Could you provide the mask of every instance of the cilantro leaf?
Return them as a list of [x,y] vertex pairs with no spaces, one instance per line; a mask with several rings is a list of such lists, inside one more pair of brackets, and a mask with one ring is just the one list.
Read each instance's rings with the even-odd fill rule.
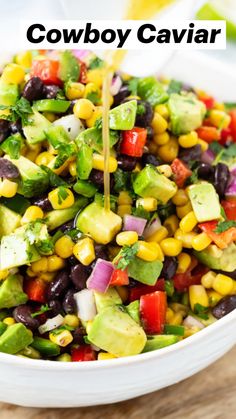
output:
[[46,312],[51,310],[51,308],[49,308],[48,304],[44,304],[46,305],[42,305],[40,309],[40,310],[37,311],[31,314],[32,319],[33,318],[37,317],[37,316],[42,314]]
[[46,172],[49,178],[49,182],[50,186],[54,187],[63,186],[67,187],[68,185],[61,177],[56,174],[49,168],[47,166],[41,165],[40,167]]
[[98,91],[91,91],[91,92],[87,94],[86,98],[91,101],[94,105],[97,105],[101,103],[101,99]]
[[23,143],[23,139],[19,133],[12,135],[5,139],[1,145],[1,149],[13,159],[19,159],[21,147]]
[[29,125],[31,122],[29,118],[29,115],[33,113],[33,111],[29,101],[23,97],[21,97],[14,105],[8,106],[0,105],[0,110],[4,110],[8,109],[10,111],[9,115],[2,115],[1,117],[2,119],[6,119],[12,122],[16,122],[20,117],[21,120],[23,125]]
[[138,243],[136,243],[131,246],[124,246],[121,250],[116,257],[113,262],[116,266],[116,270],[117,269],[125,270],[126,268],[136,255],[138,251],[139,247]]
[[151,217],[151,214],[147,211],[144,209],[142,205],[138,205],[138,207],[134,208],[132,208],[132,215],[134,215],[134,216],[146,219],[149,221]]
[[138,93],[138,89],[139,79],[137,78],[131,78],[133,79],[129,80],[128,84],[128,88],[131,94],[132,95],[136,96]]
[[70,331],[74,331],[75,329],[75,328],[68,325],[63,325],[59,327],[51,331],[51,332],[53,335],[57,335],[61,333],[61,332],[65,330]]
[[94,60],[93,58],[89,64],[89,69],[93,70],[92,69],[102,68],[104,65],[104,61],[98,57],[95,57]]
[[236,227],[236,221],[232,220],[224,220],[226,221],[222,221],[218,223],[214,231],[215,233],[220,234],[224,232],[233,227]]
[[220,211],[221,217],[225,220],[227,220],[227,217],[224,209],[221,205],[220,207]]
[[76,155],[77,150],[75,144],[71,143],[66,144],[64,143],[59,143],[54,147],[58,152],[58,154],[55,160],[54,165],[54,169],[57,169],[61,167],[69,157]]
[[58,202],[60,206],[62,203],[67,197],[69,195],[68,192],[64,186],[59,186],[58,191]]
[[197,168],[192,171],[192,175],[187,179],[187,183],[188,185],[197,183],[199,181],[198,172],[198,168]]
[[138,104],[137,107],[136,115],[144,115],[146,111],[146,110],[145,106],[141,103],[142,104]]
[[115,181],[114,188],[115,192],[119,192],[123,190],[127,190],[129,189],[130,181],[130,176],[129,172],[125,172],[120,169],[117,169],[115,173],[114,171],[114,183]]
[[202,306],[202,305],[198,303],[194,305],[194,313],[199,317],[205,320],[207,320],[209,318],[208,313],[208,307]]

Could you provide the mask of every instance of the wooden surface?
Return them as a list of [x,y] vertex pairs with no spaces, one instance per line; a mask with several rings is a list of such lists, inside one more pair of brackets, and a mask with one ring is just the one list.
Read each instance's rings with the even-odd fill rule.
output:
[[236,419],[236,347],[210,367],[194,376],[180,383],[163,390],[132,400],[112,405],[87,408],[69,409],[38,409],[17,407],[9,404],[0,404],[0,418],[3,419],[186,419]]

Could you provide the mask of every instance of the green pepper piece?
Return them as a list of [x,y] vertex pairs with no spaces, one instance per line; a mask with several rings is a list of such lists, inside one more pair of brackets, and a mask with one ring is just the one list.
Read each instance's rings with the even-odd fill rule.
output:
[[94,185],[90,182],[83,180],[78,180],[73,187],[73,188],[75,192],[88,198],[90,198],[94,196],[97,191],[97,189],[95,185]]
[[164,326],[164,333],[168,335],[172,335],[172,334],[180,336],[184,336],[185,329],[184,326],[178,325],[170,325],[168,324]]
[[93,153],[92,149],[86,144],[82,144],[79,148],[77,159],[77,169],[78,177],[83,180],[87,180],[88,179],[93,167],[92,161]]
[[60,346],[52,342],[48,339],[43,338],[39,337],[35,337],[32,344],[31,343],[32,348],[36,349],[38,351],[43,355],[48,356],[56,356],[60,354]]
[[33,105],[36,110],[40,112],[48,112],[61,113],[65,113],[68,109],[70,105],[70,101],[65,100],[61,99],[45,99],[41,100],[35,101]]
[[152,77],[146,77],[139,80],[138,89],[138,94],[142,99],[146,100],[154,107],[159,104],[161,104],[167,101],[169,96],[168,95],[163,86],[156,78],[151,76]]
[[147,352],[163,348],[171,345],[178,342],[179,340],[179,336],[173,335],[154,335],[152,336],[147,336],[147,341],[145,346],[143,350],[143,352]]

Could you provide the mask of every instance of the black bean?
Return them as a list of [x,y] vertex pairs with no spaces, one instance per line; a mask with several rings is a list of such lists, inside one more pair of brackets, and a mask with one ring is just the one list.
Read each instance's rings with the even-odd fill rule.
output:
[[147,141],[151,141],[153,140],[154,132],[153,128],[149,126],[148,128],[147,126]]
[[67,260],[70,266],[74,266],[78,264],[78,260],[79,259],[75,258],[75,256],[71,255],[73,256],[70,256]]
[[85,288],[86,286],[86,282],[89,276],[88,272],[85,266],[81,264],[77,264],[71,268],[70,275],[72,281],[77,291],[79,291]]
[[163,265],[162,271],[160,275],[162,277],[164,277],[164,279],[168,280],[172,279],[176,272],[178,265],[177,259],[174,257],[170,257],[166,256],[164,260]]
[[74,228],[74,221],[72,221],[74,220],[70,221],[64,224],[60,227],[60,230],[65,233],[65,232],[69,231]]
[[192,160],[192,161],[196,160],[200,160],[201,154],[202,154],[202,150],[200,144],[197,144],[196,146],[189,148],[185,149],[181,149],[178,157],[186,163],[187,163]]
[[73,114],[73,110],[74,106],[77,101],[78,100],[72,100],[70,103],[70,105],[66,113],[67,114]]
[[100,258],[106,260],[108,260],[108,256],[107,247],[103,245],[99,244],[95,244],[95,252],[96,258]]
[[223,163],[218,163],[215,167],[213,184],[216,190],[220,197],[224,196],[225,190],[226,190],[230,175],[229,169],[227,165]]
[[51,310],[47,312],[48,316],[50,318],[62,313],[63,312],[61,303],[57,300],[56,299],[54,300],[49,301],[48,305]]
[[140,100],[137,100],[137,109],[135,125],[141,127],[145,127],[145,128],[150,125],[153,118],[153,111],[152,107],[149,102],[144,101]]
[[130,93],[129,89],[127,85],[123,85],[120,89],[119,92],[115,95],[113,97],[114,102],[113,103],[113,107],[117,106],[117,105],[121,104],[122,100],[123,102],[125,98],[130,95]]
[[157,166],[161,164],[160,160],[158,160],[158,159],[155,155],[148,153],[144,153],[142,157],[142,162],[144,165],[149,164],[153,164],[151,165]]
[[59,91],[59,87],[55,85],[44,85],[43,90],[43,94],[44,98],[49,99],[55,99]]
[[9,136],[10,132],[10,125],[9,121],[2,119],[0,119],[0,143],[1,143]]
[[63,307],[64,311],[68,314],[72,314],[76,313],[77,308],[76,307],[76,303],[74,297],[75,290],[71,289],[69,289],[66,294],[63,300]]
[[25,85],[22,94],[22,96],[26,99],[31,102],[35,100],[43,99],[44,85],[42,81],[39,77],[32,77]]
[[90,179],[95,185],[100,186],[102,186],[104,182],[103,175],[104,177],[103,171],[98,170],[94,169],[93,169],[90,174],[89,180]]
[[18,168],[10,161],[4,158],[0,158],[0,178],[1,178],[13,179],[19,177],[20,174]]
[[134,157],[129,156],[125,155],[119,155],[117,159],[118,161],[118,167],[124,171],[129,171],[127,172],[133,171],[136,165],[137,161],[138,160]]
[[53,209],[51,204],[49,200],[47,195],[44,195],[40,197],[33,201],[33,205],[35,205],[39,207],[44,211],[51,211]]
[[59,272],[56,277],[49,285],[47,293],[47,297],[48,301],[53,300],[56,298],[58,298],[65,293],[69,285],[69,276],[67,271],[65,270],[63,270]]
[[132,288],[140,286],[140,283],[132,278],[129,278],[129,281],[128,288]]
[[212,177],[214,173],[214,168],[209,164],[201,162],[201,163],[198,164],[197,169],[197,173],[199,177],[203,179],[208,180],[212,179]]
[[77,328],[72,332],[73,338],[73,343],[81,345],[85,343],[84,340],[84,336],[86,336],[87,335],[86,330],[82,327],[81,326]]
[[10,124],[10,128],[11,134],[21,133],[19,134],[23,135],[23,133],[22,124],[20,119],[19,119],[15,122],[11,122]]
[[231,312],[235,309],[236,309],[236,295],[229,295],[231,296],[227,296],[220,300],[216,306],[212,309],[212,314],[218,319],[222,318],[223,317]]
[[34,330],[38,328],[40,324],[38,319],[36,317],[34,318],[31,316],[32,312],[31,308],[29,306],[25,305],[21,305],[17,307],[16,307],[13,312],[13,316],[16,322],[24,324],[27,328]]

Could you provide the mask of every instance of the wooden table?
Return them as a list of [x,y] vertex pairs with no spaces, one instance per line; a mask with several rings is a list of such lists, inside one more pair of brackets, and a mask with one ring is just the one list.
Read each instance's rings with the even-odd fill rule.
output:
[[180,383],[163,390],[132,400],[118,404],[96,407],[72,409],[39,409],[18,407],[7,404],[0,404],[0,418],[3,419],[186,419],[236,419],[236,347],[220,360],[205,370],[190,378]]

